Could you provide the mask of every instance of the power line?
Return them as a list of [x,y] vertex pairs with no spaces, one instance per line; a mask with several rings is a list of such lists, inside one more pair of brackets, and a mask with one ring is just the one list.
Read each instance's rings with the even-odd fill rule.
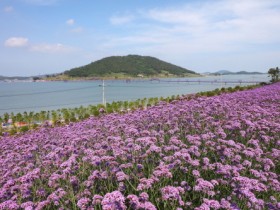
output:
[[[106,85],[106,87],[124,87],[128,88],[130,87],[135,88],[133,87],[140,88],[150,88],[155,86],[138,86],[132,85],[134,86],[126,85],[115,85],[117,86],[113,85]],[[177,84],[176,86],[173,82],[173,84],[167,85],[158,85],[155,87],[168,87],[172,86],[174,87],[179,85],[183,86],[185,84],[180,83],[182,84]]]
[[[167,81],[163,81],[156,83],[155,83],[151,81],[146,82],[151,85],[147,86],[137,85],[129,85],[131,84],[123,85],[118,85],[112,84],[114,85],[109,84],[105,86],[110,87],[123,87],[128,88],[126,87],[135,88],[151,88],[152,86],[161,87],[179,86],[183,86],[184,85],[182,82],[178,81],[171,81],[173,82]],[[96,87],[103,87],[103,85],[102,85],[98,84],[100,85],[82,87],[78,88],[73,88],[61,90],[43,91],[30,93],[12,94],[0,95],[0,98],[9,97],[22,96],[35,95],[42,94],[55,93],[72,91],[79,90],[88,89]],[[160,82],[164,82],[165,84],[164,84]],[[169,85],[165,85],[166,83]],[[197,84],[193,84],[191,85],[195,85]]]
[[[45,94],[54,93],[65,92],[77,90],[89,89],[95,87],[102,87],[102,85],[98,85],[96,86],[90,86],[78,88],[74,88],[62,90],[44,91],[31,93],[27,93],[7,95],[0,95],[0,98],[6,98],[20,96],[27,96],[32,95]],[[123,87],[140,88],[151,88],[151,86],[146,86],[132,85],[134,86],[128,85],[107,85],[107,87]],[[157,85],[157,87],[169,87],[172,85],[166,86],[168,85]],[[154,85],[155,83],[149,83]],[[183,85],[181,84],[176,84],[179,85]],[[158,84],[160,84],[161,83],[156,83]],[[173,86],[175,86],[174,84]]]
[[[45,91],[30,93],[14,94],[10,95],[12,94],[6,95],[0,95],[0,98],[7,97],[24,96],[30,95],[45,94],[51,93],[66,92],[76,90],[80,90],[87,89],[95,87],[102,87],[102,85],[97,85],[95,86],[90,86],[78,88],[74,88],[62,90]],[[109,87],[136,87],[147,88],[151,88],[149,87],[141,86],[133,85],[135,86],[127,85],[106,85]],[[159,87],[163,87],[165,86],[161,86]],[[170,86],[166,86],[164,87],[168,87]]]
[[[35,106],[25,107],[9,108],[3,108],[5,109],[0,108],[0,111],[16,110],[27,109],[32,109],[45,108],[61,106],[78,105],[84,104],[87,103],[94,103],[98,104],[96,103],[98,102],[90,100],[92,101],[85,101],[77,103],[58,104],[49,105],[41,106]],[[109,100],[110,102],[117,101],[124,101],[137,100],[142,98],[138,98],[132,97],[134,98],[128,98],[119,100],[115,98],[116,99],[112,98],[113,99]],[[151,94],[145,94],[149,97],[153,96],[156,97],[158,97]]]
[[39,92],[29,93],[18,94],[6,95],[0,95],[0,98],[7,97],[23,96],[32,95],[42,94],[53,93],[64,92],[76,90],[89,89],[89,88],[98,87],[96,86],[86,86],[88,87],[74,88],[62,90],[46,91]]

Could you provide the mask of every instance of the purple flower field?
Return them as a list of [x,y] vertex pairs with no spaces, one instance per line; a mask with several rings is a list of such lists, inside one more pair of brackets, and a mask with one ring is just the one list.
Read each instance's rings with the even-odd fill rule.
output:
[[146,110],[139,110],[125,114],[110,114],[61,127],[51,128],[43,128],[18,136],[3,137],[0,141],[0,209],[102,209],[106,210],[123,209],[194,209],[198,210],[217,209],[280,209],[280,82],[251,90],[238,92],[211,97],[202,97],[189,100],[182,99],[168,103],[163,102]]

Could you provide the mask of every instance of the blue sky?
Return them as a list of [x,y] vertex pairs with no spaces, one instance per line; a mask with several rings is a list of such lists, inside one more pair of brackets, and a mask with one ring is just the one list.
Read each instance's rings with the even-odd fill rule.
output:
[[184,0],[135,0],[131,1],[125,0],[0,0],[0,75],[13,76],[17,75],[28,76],[43,74],[59,73],[77,66],[81,66],[108,56],[134,54],[154,56],[158,58],[200,73],[210,71],[212,72],[223,69],[234,71],[242,71],[240,70],[266,72],[271,67],[279,66],[280,50],[280,0],[274,0]]

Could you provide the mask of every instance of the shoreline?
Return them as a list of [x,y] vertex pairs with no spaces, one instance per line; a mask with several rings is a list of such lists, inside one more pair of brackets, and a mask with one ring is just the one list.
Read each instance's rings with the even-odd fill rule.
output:
[[[199,74],[197,75],[181,76],[163,76],[145,77],[123,77],[119,78],[113,77],[85,77],[73,78],[75,77],[67,78],[48,78],[43,80],[46,81],[66,81],[64,82],[73,81],[98,81],[107,80],[114,81],[129,80],[133,81],[138,80],[143,80],[148,81],[150,80],[174,78],[174,79],[183,78],[187,78],[202,77],[206,77],[204,76]],[[39,79],[38,82],[40,81]],[[36,80],[35,82],[37,82]]]

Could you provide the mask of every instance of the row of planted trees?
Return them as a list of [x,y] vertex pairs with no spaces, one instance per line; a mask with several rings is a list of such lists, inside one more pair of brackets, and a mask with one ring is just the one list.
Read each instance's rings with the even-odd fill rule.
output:
[[113,113],[119,113],[121,114],[138,109],[145,109],[148,107],[156,105],[160,101],[170,102],[181,98],[188,99],[195,97],[207,96],[208,97],[225,93],[245,90],[254,88],[259,85],[252,85],[245,87],[237,86],[233,88],[231,87],[226,88],[216,89],[212,91],[200,92],[196,94],[187,95],[183,96],[178,95],[174,95],[166,98],[162,97],[158,98],[158,97],[138,99],[134,101],[120,101],[109,103],[107,103],[105,107],[103,104],[94,105],[90,105],[86,107],[82,106],[75,108],[64,108],[56,110],[49,111],[33,112],[26,112],[14,114],[15,113],[10,114],[6,113],[1,117],[0,115],[0,135],[6,134],[10,134],[12,135],[18,133],[25,132],[31,129],[34,129],[41,126],[57,126],[79,121],[89,118],[91,116],[96,116]]
[[[215,89],[215,90],[203,92],[200,92],[195,95],[200,96],[205,96],[210,97],[215,95],[219,95],[223,93],[230,93],[238,91],[249,90],[247,89],[252,89],[259,86],[259,85],[252,85],[248,86],[238,86],[225,88],[225,87]],[[261,83],[260,85],[266,85],[266,83]]]
[[156,105],[160,101],[166,101],[173,100],[180,96],[171,96],[173,97],[162,98],[164,97],[158,98],[159,97],[139,99],[135,101],[120,101],[109,103],[107,103],[105,107],[103,104],[94,105],[90,105],[86,107],[82,106],[75,108],[64,108],[56,110],[49,111],[33,112],[26,112],[14,114],[15,113],[6,113],[1,117],[0,115],[0,135],[4,133],[15,134],[19,132],[25,132],[31,129],[34,129],[40,126],[57,126],[74,122],[80,121],[88,118],[91,116],[98,116],[102,114],[118,112],[116,113],[123,113],[134,110],[139,109],[144,109],[150,106]]

